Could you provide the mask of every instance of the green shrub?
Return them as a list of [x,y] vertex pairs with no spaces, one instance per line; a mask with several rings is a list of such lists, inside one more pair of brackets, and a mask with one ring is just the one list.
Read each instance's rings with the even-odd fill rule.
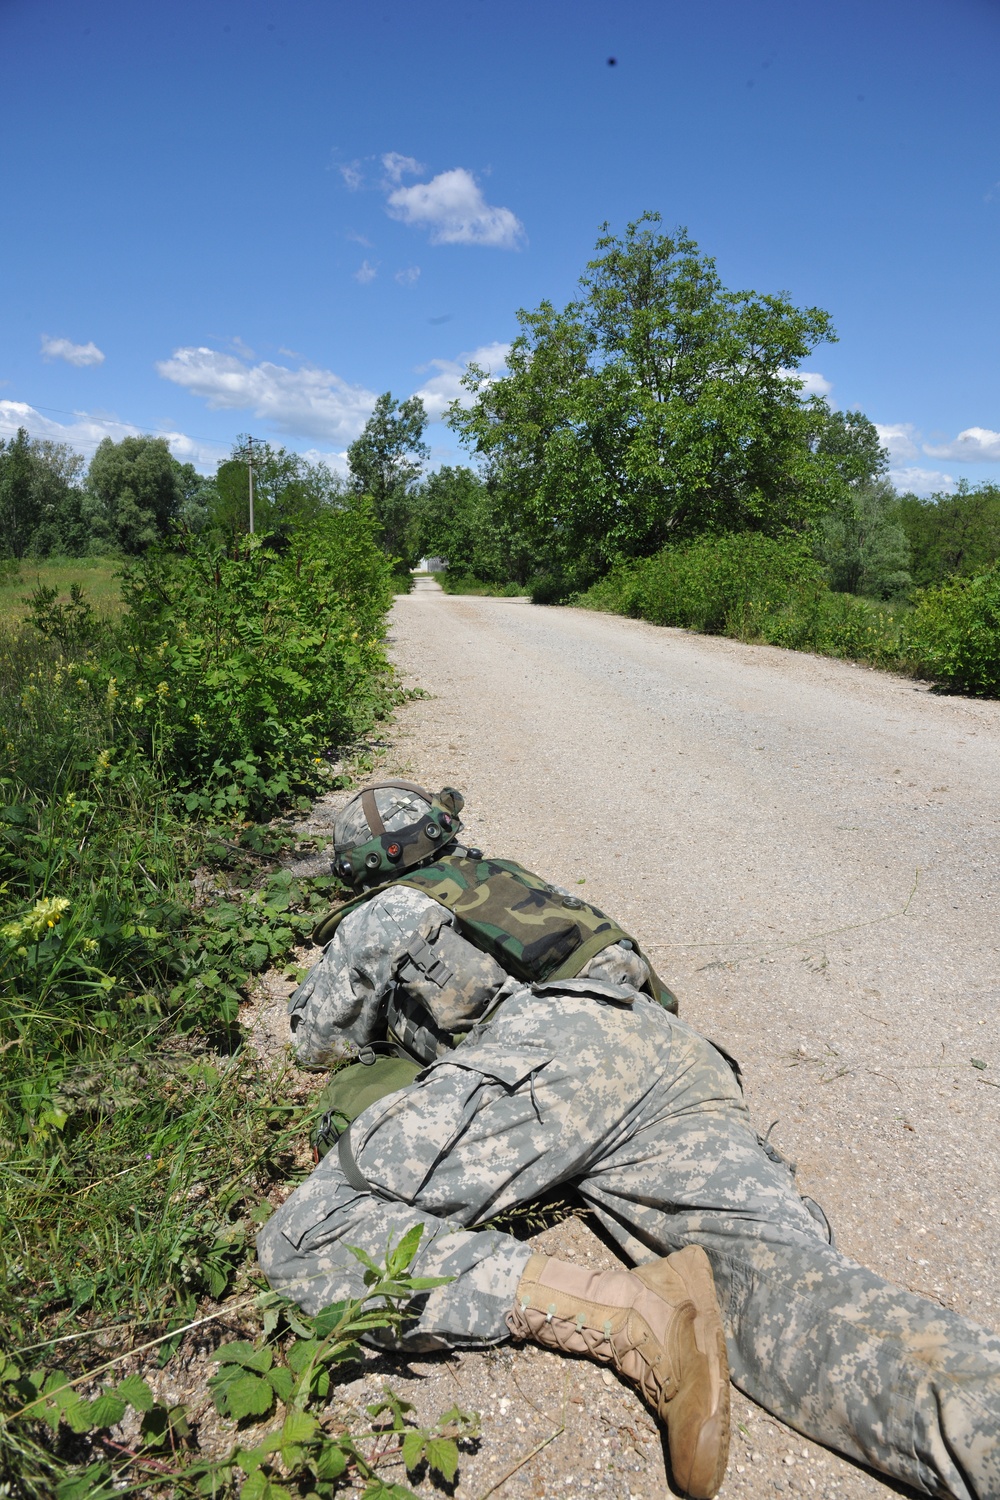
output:
[[704,537],[683,547],[665,549],[656,556],[618,567],[580,598],[582,605],[669,625],[888,666],[898,666],[900,623],[906,611],[828,590],[821,568],[803,541],[796,538],[782,540],[746,533]]
[[900,651],[911,670],[955,689],[981,696],[1000,697],[1000,564],[996,564],[986,572],[975,578],[954,577],[919,594],[904,628]]
[[274,1076],[238,1056],[237,1012],[252,973],[289,960],[335,892],[333,881],[300,883],[272,860],[291,835],[249,822],[330,781],[329,754],[363,732],[394,701],[383,641],[391,578],[366,510],[352,507],[295,534],[281,554],[253,544],[229,554],[194,538],[135,562],[122,582],[126,609],[120,621],[97,617],[79,590],[65,605],[43,584],[33,597],[33,623],[0,628],[0,1138],[18,1170],[4,1174],[0,1218],[11,1229],[0,1248],[0,1317],[12,1338],[31,1343],[93,1308],[104,1318],[160,1318],[201,1291],[217,1296],[248,1253],[266,1185],[294,1170],[288,1127],[303,1111],[280,1101]]
[[[293,534],[289,546],[279,554],[249,537],[232,552],[196,536],[185,536],[176,549],[153,548],[123,572],[121,587],[126,611],[119,625],[102,629],[100,649],[84,649],[61,670],[77,681],[78,700],[103,713],[102,767],[104,771],[141,751],[190,812],[262,815],[281,801],[314,788],[332,747],[352,740],[386,710],[391,682],[384,649],[384,617],[392,595],[392,577],[367,510],[357,508],[331,514]],[[36,629],[67,648],[83,643],[78,619],[41,589],[34,595]]]
[[658,624],[680,626],[708,633],[753,634],[758,623],[794,602],[805,607],[823,592],[822,569],[799,539],[784,541],[746,532],[733,535],[707,536],[683,547],[665,549],[653,557],[621,565],[581,597],[582,604],[646,619]]
[[480,579],[465,575],[444,572],[436,576],[444,592],[451,595],[465,595],[485,597],[521,597],[527,591],[526,586],[511,582],[502,584],[486,582]]
[[533,603],[541,605],[565,603],[572,591],[563,579],[553,574],[538,574],[533,577],[525,588]]

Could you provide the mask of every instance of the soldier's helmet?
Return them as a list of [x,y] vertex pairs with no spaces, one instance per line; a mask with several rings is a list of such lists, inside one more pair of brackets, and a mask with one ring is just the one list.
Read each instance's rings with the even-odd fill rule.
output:
[[362,789],[349,801],[335,820],[333,872],[346,882],[357,887],[393,879],[394,875],[439,856],[455,839],[463,826],[459,816],[465,802],[460,792],[449,786],[434,794],[410,782],[389,779]]

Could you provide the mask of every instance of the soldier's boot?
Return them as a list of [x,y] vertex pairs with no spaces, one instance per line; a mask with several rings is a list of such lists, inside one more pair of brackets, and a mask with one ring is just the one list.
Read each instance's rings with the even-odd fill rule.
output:
[[692,1246],[636,1269],[596,1272],[536,1253],[527,1262],[507,1324],[513,1334],[551,1348],[586,1355],[602,1363],[610,1363],[635,1384],[666,1425],[674,1480],[692,1497],[709,1500],[720,1488],[727,1464],[729,1444],[729,1374],[724,1335],[709,1259],[700,1247]]

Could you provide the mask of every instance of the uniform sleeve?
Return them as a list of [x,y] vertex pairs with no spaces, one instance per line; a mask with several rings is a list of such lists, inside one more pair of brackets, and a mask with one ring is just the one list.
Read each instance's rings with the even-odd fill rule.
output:
[[395,965],[412,943],[430,912],[439,924],[453,925],[455,919],[440,903],[410,887],[394,886],[371,898],[342,921],[319,961],[292,995],[288,1006],[293,1049],[299,1066],[320,1069],[356,1052],[360,1046],[384,1038],[386,1008]]

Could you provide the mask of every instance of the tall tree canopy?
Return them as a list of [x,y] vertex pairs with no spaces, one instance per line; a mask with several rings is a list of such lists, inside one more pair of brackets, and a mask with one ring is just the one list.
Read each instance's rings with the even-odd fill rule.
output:
[[41,515],[40,499],[36,485],[29,437],[26,429],[21,427],[7,445],[0,439],[0,550],[5,555],[21,560],[27,551]]
[[892,514],[906,532],[913,553],[912,570],[917,585],[936,584],[953,574],[972,576],[984,572],[1000,559],[1000,486],[987,482],[972,488],[962,479],[955,494],[941,493],[922,499],[910,493],[899,497]]
[[171,455],[165,437],[129,436],[117,443],[106,437],[98,447],[91,461],[87,476],[93,533],[109,545],[129,554],[136,554],[165,533],[176,516],[184,494],[182,479],[188,469],[195,478],[191,465],[183,466]]
[[342,484],[325,464],[309,462],[300,455],[259,440],[252,442],[242,435],[234,445],[231,458],[220,464],[210,488],[205,491],[207,506],[207,523],[228,532],[242,533],[249,530],[249,464],[252,456],[254,480],[254,530],[262,535],[284,532],[292,523],[305,521],[319,514],[323,508],[341,500]]
[[713,264],[683,229],[665,235],[658,214],[646,213],[618,239],[605,228],[580,284],[580,296],[559,312],[549,301],[518,315],[520,326],[501,379],[473,366],[465,381],[475,400],[469,410],[454,404],[449,419],[467,444],[486,459],[488,484],[532,537],[538,554],[565,576],[582,582],[618,558],[651,553],[667,542],[708,530],[802,531],[829,503],[830,486],[841,482],[834,455],[820,451],[818,438],[831,413],[819,398],[803,399],[794,371],[819,342],[836,338],[828,314],[816,308],[798,309],[783,296],[726,290]]
[[410,564],[415,563],[420,544],[412,493],[429,451],[422,438],[428,419],[422,401],[417,395],[397,403],[388,391],[377,399],[375,408],[360,436],[347,450],[348,465],[355,490],[370,497],[386,551]]

